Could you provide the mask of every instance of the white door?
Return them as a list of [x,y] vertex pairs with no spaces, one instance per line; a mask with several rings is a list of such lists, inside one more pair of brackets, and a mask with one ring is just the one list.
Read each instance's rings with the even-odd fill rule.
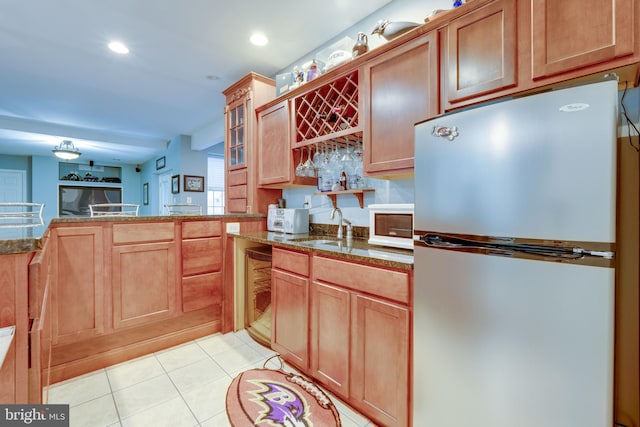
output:
[[158,176],[159,183],[158,206],[158,215],[164,215],[168,214],[165,205],[172,203],[171,188],[171,180],[172,172],[170,171],[165,173]]
[[18,203],[27,202],[26,197],[26,171],[16,170],[0,169],[0,202],[9,203]]

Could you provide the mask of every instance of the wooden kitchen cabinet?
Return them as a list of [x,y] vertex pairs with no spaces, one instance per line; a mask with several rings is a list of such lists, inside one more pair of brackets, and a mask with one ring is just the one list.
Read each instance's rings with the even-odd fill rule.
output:
[[258,184],[262,186],[274,184],[284,184],[290,182],[293,176],[292,159],[292,154],[290,140],[289,101],[285,100],[265,110],[258,113]]
[[[409,308],[365,295],[355,294],[352,298],[352,348],[351,363],[352,369],[351,396],[358,402],[359,406],[365,413],[373,415],[376,420],[384,425],[393,426],[407,425],[408,414],[409,379],[410,319]],[[417,402],[414,404],[424,404],[424,402]]]
[[222,92],[226,98],[225,117],[225,166],[227,179],[225,185],[226,213],[266,213],[268,204],[274,202],[281,194],[280,190],[258,188],[258,158],[257,125],[255,108],[272,100],[275,96],[275,84],[273,80],[255,73],[250,73]]
[[342,288],[314,281],[311,285],[310,308],[311,314],[310,367],[312,375],[322,384],[328,387],[334,392],[343,397],[348,397],[350,390],[349,352],[350,344],[350,293]]
[[176,312],[176,252],[174,236],[174,224],[170,222],[157,222],[159,223],[113,224],[112,275],[113,326],[116,329],[139,325],[174,316]]
[[363,165],[365,174],[372,176],[412,172],[414,164],[414,124],[438,114],[438,53],[436,32],[432,31],[393,49],[363,64],[363,92],[364,104]]
[[295,167],[300,161],[301,155],[303,161],[307,159],[308,151],[292,150],[290,138],[291,125],[290,120],[290,101],[284,100],[274,105],[269,105],[263,109],[257,109],[258,121],[258,184],[263,187],[280,188],[302,185],[316,185],[315,178],[295,176]]
[[442,76],[441,83],[443,96],[442,101],[443,110],[455,108],[461,101],[514,87],[518,84],[517,17],[516,2],[511,0],[496,0],[453,20],[441,31],[442,43]]
[[305,372],[308,368],[309,363],[308,354],[308,306],[309,284],[309,254],[285,250],[278,248],[273,248],[272,259],[271,293],[272,297],[272,328],[271,345],[274,350],[281,354],[283,358]]
[[75,342],[102,334],[105,329],[105,315],[104,311],[105,299],[104,242],[102,226],[81,226],[79,227],[59,227],[52,230],[51,243],[52,267],[51,295],[52,341],[54,345]]
[[410,383],[409,379],[410,341],[410,274],[405,271],[399,271],[318,256],[313,257],[313,278],[310,305],[311,309],[310,342],[311,375],[330,390],[345,398],[347,402],[381,425],[392,426],[406,426],[409,422]]
[[634,0],[577,0],[565,1],[543,0],[531,0],[531,38],[532,76],[533,80],[569,72],[597,64],[611,62],[624,57],[631,57],[638,48],[638,2]]
[[204,308],[217,306],[217,310],[221,312],[222,294],[222,275],[223,255],[222,232],[222,221],[182,221],[182,312],[188,312]]
[[28,393],[29,329],[28,306],[28,265],[34,253],[20,253],[18,254],[8,254],[0,256],[0,315],[0,328],[15,326],[14,336],[3,363],[0,364],[0,403],[7,404],[19,403],[24,404],[28,403]]
[[29,402],[37,404],[47,402],[47,394],[50,383],[49,371],[51,362],[51,334],[52,330],[51,313],[51,271],[49,243],[50,239],[45,239],[42,249],[35,254],[29,266],[29,317],[33,319],[29,337],[30,347],[29,352],[30,362],[29,373]]

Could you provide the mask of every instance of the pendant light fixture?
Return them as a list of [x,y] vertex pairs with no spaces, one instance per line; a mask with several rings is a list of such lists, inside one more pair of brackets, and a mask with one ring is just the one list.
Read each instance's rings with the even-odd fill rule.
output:
[[68,140],[63,140],[59,145],[55,147],[52,151],[56,157],[66,160],[70,160],[77,159],[81,154],[78,149],[74,146],[73,142]]

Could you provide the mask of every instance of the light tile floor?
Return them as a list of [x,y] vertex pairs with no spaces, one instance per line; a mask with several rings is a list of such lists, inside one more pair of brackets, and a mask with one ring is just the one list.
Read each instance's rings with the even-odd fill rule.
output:
[[[256,367],[262,367],[264,362],[275,353],[253,341],[244,330],[234,333],[216,334],[159,352],[93,372],[52,385],[48,391],[49,404],[62,403],[70,405],[70,427],[77,427],[184,427],[211,427],[230,426],[225,410],[226,391],[232,380],[239,372]],[[374,427],[373,423],[343,404],[335,396],[331,396],[341,416],[342,425],[346,427]],[[273,368],[279,365],[273,360]],[[289,367],[284,367],[288,372],[293,370]]]

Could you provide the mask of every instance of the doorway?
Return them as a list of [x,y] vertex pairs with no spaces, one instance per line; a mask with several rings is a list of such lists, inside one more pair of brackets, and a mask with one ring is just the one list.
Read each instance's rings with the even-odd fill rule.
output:
[[9,169],[0,169],[0,202],[5,203],[20,203],[27,202],[26,179],[26,171]]
[[158,176],[158,215],[165,215],[166,213],[165,204],[172,204],[171,181],[172,172],[170,171],[162,174]]

